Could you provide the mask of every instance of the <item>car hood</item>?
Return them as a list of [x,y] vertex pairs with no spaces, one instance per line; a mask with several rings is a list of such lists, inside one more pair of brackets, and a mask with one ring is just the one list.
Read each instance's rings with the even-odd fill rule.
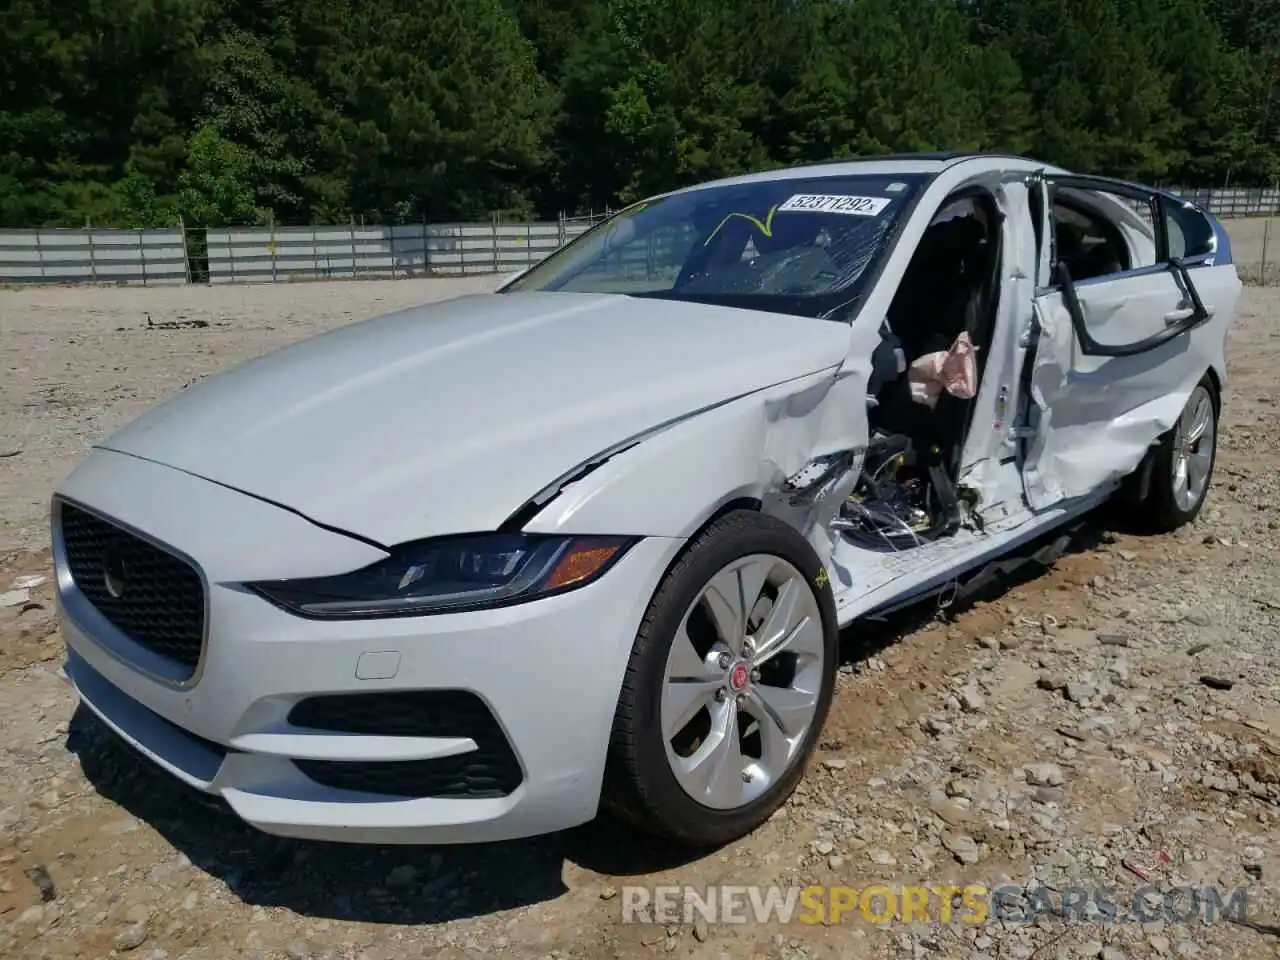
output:
[[293,509],[314,521],[387,545],[443,534],[494,529],[542,489],[598,453],[654,427],[773,384],[839,365],[848,346],[849,327],[836,322],[712,306],[618,296],[557,293],[483,294],[417,307],[348,326],[278,350],[198,382],[107,439],[100,446],[161,463]]

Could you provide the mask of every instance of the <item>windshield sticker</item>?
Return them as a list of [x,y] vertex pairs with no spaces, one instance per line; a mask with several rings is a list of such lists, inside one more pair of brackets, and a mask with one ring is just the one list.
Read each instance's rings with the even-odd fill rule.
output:
[[806,212],[833,213],[862,216],[878,216],[892,202],[890,198],[841,195],[821,195],[799,194],[793,196],[777,208],[778,212]]
[[906,189],[907,184],[902,182],[895,182],[886,187],[886,192],[893,193],[899,193]]
[[775,213],[781,209],[778,205],[774,205],[769,211],[764,221],[746,213],[740,212],[732,212],[725,216],[703,242],[704,247],[710,243],[729,221],[736,218],[744,220],[755,227],[766,237],[772,237],[772,223]]

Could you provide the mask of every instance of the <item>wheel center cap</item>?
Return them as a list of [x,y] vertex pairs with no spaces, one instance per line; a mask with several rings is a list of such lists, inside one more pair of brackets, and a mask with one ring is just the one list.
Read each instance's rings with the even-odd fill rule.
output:
[[736,693],[742,692],[746,688],[750,676],[748,667],[743,663],[738,663],[730,670],[728,678],[728,683],[731,690]]

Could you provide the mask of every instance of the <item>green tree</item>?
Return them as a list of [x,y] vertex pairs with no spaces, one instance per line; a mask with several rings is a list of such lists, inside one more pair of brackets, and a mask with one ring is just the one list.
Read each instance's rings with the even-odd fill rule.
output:
[[1124,0],[989,0],[976,5],[990,35],[997,36],[1018,62],[1033,101],[1037,121],[1030,148],[1038,158],[1074,169],[1132,177],[1164,177],[1170,172],[1171,158],[1166,149],[1181,126],[1171,100],[1172,78],[1158,66],[1152,35],[1160,33],[1161,26],[1142,16],[1142,4],[1129,5],[1133,20],[1123,14]]
[[884,152],[961,149],[1024,153],[1080,170],[1183,183],[1269,183],[1280,176],[1280,4],[1253,0],[765,0],[227,0],[2,0],[0,24],[0,225],[165,225],[181,215],[209,224],[273,218],[278,222],[484,218],[493,210],[521,216],[601,208],[697,181],[775,166]]
[[185,220],[192,225],[209,226],[228,224],[254,224],[263,222],[272,212],[257,205],[252,183],[253,157],[246,149],[224,138],[215,127],[208,125],[199,129],[190,140],[186,168],[180,177],[179,204]]
[[552,115],[551,90],[537,71],[533,47],[521,35],[513,13],[499,0],[470,0],[466,5],[447,0],[352,2],[341,14],[346,30],[322,66],[318,84],[323,97],[337,105],[324,144],[328,160],[347,183],[352,211],[368,217],[483,218],[489,210],[527,209],[529,183],[548,160],[544,138]]
[[98,0],[91,4],[54,0],[10,0],[0,15],[0,91],[0,224],[36,223],[82,225],[87,218],[104,223],[118,219],[120,193],[111,186],[124,175],[127,164],[161,194],[173,188],[185,153],[183,124],[196,108],[200,75],[195,53],[206,10],[205,0]]
[[815,49],[785,101],[788,158],[800,160],[894,152],[997,149],[1019,150],[1025,145],[1029,103],[1016,64],[1001,48],[981,46],[968,40],[973,26],[959,8],[948,4],[906,4],[888,0],[853,0],[823,7],[819,35],[826,41]]

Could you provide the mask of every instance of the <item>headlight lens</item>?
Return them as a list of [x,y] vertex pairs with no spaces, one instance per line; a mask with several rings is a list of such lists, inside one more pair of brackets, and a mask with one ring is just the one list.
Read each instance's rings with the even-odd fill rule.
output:
[[250,583],[246,585],[272,602],[296,614],[316,619],[347,619],[412,616],[498,606],[539,598],[583,586],[603,574],[635,540],[629,537],[566,537],[513,534],[485,534],[418,542],[395,548],[389,557],[363,569],[336,576]]

